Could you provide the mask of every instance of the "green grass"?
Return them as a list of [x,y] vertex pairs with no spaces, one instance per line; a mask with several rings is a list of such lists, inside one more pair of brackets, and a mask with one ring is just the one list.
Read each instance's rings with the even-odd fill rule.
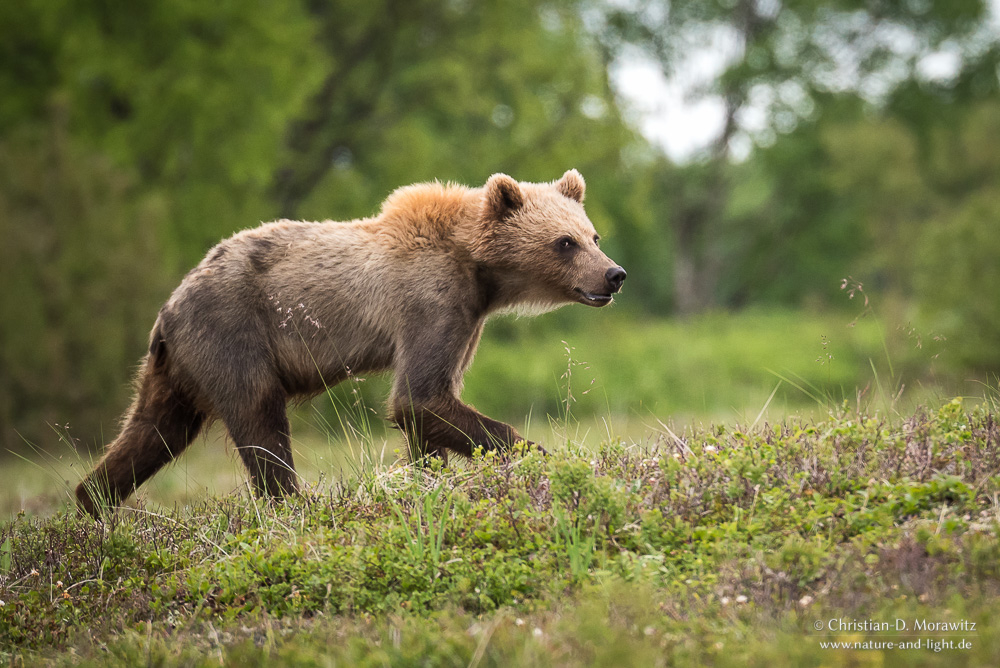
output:
[[654,424],[648,416],[671,417],[677,422],[752,420],[778,386],[769,408],[772,417],[828,407],[845,399],[868,406],[875,400],[879,409],[887,409],[901,386],[905,386],[903,410],[911,409],[944,387],[946,395],[982,392],[953,382],[960,375],[949,366],[948,343],[918,338],[909,329],[887,325],[870,316],[858,319],[845,313],[778,310],[748,310],[737,313],[708,313],[686,319],[652,319],[622,310],[567,311],[563,320],[499,320],[492,323],[466,381],[465,398],[492,414],[518,420],[527,415],[562,415],[566,408],[568,369],[571,412],[581,416],[605,416]]
[[[527,451],[507,460],[488,455],[443,467],[369,463],[340,478],[309,485],[301,497],[282,504],[261,503],[238,491],[176,509],[127,508],[104,526],[62,510],[47,518],[22,515],[2,525],[0,540],[0,653],[15,664],[90,665],[762,665],[980,666],[1000,663],[1000,428],[993,405],[966,406],[958,400],[905,416],[860,412],[842,404],[823,418],[652,432],[639,440],[610,438],[592,449],[569,441],[548,444],[550,456]],[[908,623],[921,650],[825,649],[821,642],[900,641],[888,631],[830,630],[829,619]],[[914,620],[976,624],[962,632],[912,631]],[[925,649],[941,641],[954,641],[954,649]]]
[[[106,526],[80,519],[70,508],[72,487],[91,463],[59,447],[6,460],[0,472],[0,512],[9,519],[0,528],[0,656],[17,665],[692,665],[996,665],[1000,660],[1000,501],[1000,459],[995,392],[980,384],[955,385],[945,350],[915,345],[911,333],[865,318],[850,328],[847,316],[763,311],[656,322],[605,309],[552,320],[495,321],[467,379],[464,397],[486,413],[512,421],[552,454],[523,453],[509,461],[488,456],[423,468],[407,465],[404,442],[379,419],[387,382],[376,377],[345,384],[293,414],[293,450],[306,489],[302,497],[275,506],[250,497],[241,466],[217,428],[156,477]],[[885,632],[813,630],[812,623],[837,619],[975,621],[976,633],[918,633],[923,650],[824,649],[820,642],[899,641]],[[973,644],[970,649],[926,649],[954,637]],[[946,402],[951,393],[986,396],[978,401]]]
[[[771,416],[798,414],[847,399],[867,405],[876,400],[888,409],[896,393],[905,386],[901,409],[905,411],[942,391],[942,396],[982,393],[957,381],[970,376],[949,365],[948,342],[934,341],[929,335],[918,339],[913,330],[842,312],[755,309],[732,313],[708,313],[686,319],[649,318],[623,309],[565,309],[556,316],[527,319],[509,317],[492,320],[466,380],[463,398],[488,414],[522,426],[530,415],[528,429],[547,426],[546,416],[564,417],[566,410],[582,419],[594,416],[613,420],[616,428],[639,430],[669,416],[677,422],[752,420],[773,394],[768,408]],[[388,392],[388,379],[370,376],[360,383],[346,383],[333,394],[340,409],[354,405],[360,395],[366,405],[379,410]]]

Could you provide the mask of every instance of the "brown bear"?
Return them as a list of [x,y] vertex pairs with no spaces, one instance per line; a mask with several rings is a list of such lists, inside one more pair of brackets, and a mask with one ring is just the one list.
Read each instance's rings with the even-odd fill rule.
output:
[[257,494],[277,496],[297,490],[285,405],[291,398],[312,396],[356,374],[395,370],[390,403],[391,418],[418,452],[471,454],[474,447],[505,448],[522,439],[514,428],[480,414],[459,399],[464,374],[472,362],[487,317],[500,311],[545,311],[573,301],[596,307],[609,305],[627,273],[598,248],[598,237],[583,208],[585,183],[573,169],[553,184],[520,183],[505,174],[494,174],[481,189],[428,183],[403,187],[391,194],[376,217],[346,222],[299,222],[283,220],[241,232],[215,246],[200,264],[189,273],[159,312],[137,380],[137,393],[117,438],[76,492],[80,506],[95,517],[120,503],[139,485],[180,454],[208,421],[221,418],[242,458]]

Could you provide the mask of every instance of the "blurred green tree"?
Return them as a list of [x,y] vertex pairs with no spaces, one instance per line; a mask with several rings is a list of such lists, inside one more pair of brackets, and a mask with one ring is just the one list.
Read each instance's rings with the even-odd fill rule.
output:
[[[715,99],[722,110],[721,130],[698,159],[672,175],[669,227],[674,242],[673,281],[675,307],[685,314],[715,305],[741,303],[758,295],[785,300],[802,299],[828,278],[832,258],[850,258],[863,244],[857,225],[847,218],[852,208],[832,201],[833,194],[821,176],[804,174],[804,169],[820,172],[828,162],[825,145],[816,134],[836,118],[855,118],[862,107],[891,114],[906,112],[914,124],[936,120],[918,112],[917,93],[942,78],[953,100],[957,91],[995,90],[999,36],[988,20],[988,3],[983,0],[889,3],[840,0],[793,2],[763,2],[756,0],[666,0],[633,4],[596,4],[602,40],[610,58],[640,54],[658,65],[668,77],[700,60],[717,61],[721,74],[689,92],[695,97]],[[747,158],[749,165],[733,165]]]
[[1000,218],[1000,113],[995,100],[962,105],[961,111],[950,109],[943,122],[921,127],[922,134],[911,132],[903,121],[871,118],[830,128],[824,140],[831,158],[829,176],[835,197],[849,203],[856,217],[866,223],[867,244],[856,260],[864,275],[872,276],[883,289],[910,305],[905,315],[924,339],[947,339],[940,347],[948,352],[945,362],[953,371],[970,370],[1000,374],[1000,354],[995,343],[1000,333]]
[[89,431],[99,425],[109,402],[125,405],[128,377],[146,340],[140,323],[155,311],[165,285],[159,233],[166,220],[162,199],[141,191],[134,173],[114,166],[109,158],[75,146],[67,134],[65,115],[55,111],[49,127],[36,127],[16,138],[0,140],[0,283],[0,421],[5,427],[0,445],[6,448],[22,446],[21,437],[37,443],[46,435],[45,424],[60,425],[59,435],[67,437],[66,424]]
[[98,443],[88,435],[108,431],[124,406],[129,370],[144,351],[146,333],[173,284],[221,237],[280,215],[341,219],[371,214],[393,187],[436,177],[480,185],[494,171],[507,171],[523,180],[549,180],[576,166],[591,180],[591,214],[615,249],[617,220],[642,226],[653,214],[620,193],[633,177],[622,156],[644,141],[628,129],[618,113],[601,57],[574,1],[489,3],[320,0],[252,5],[174,0],[154,4],[100,0],[28,0],[0,5],[0,84],[6,95],[0,110],[0,155],[3,250],[0,400],[4,448],[44,437],[45,421],[71,424],[90,446]]
[[[289,128],[282,165],[273,174],[272,185],[282,216],[343,218],[370,214],[392,188],[417,181],[439,179],[480,186],[495,171],[505,171],[522,180],[552,180],[571,167],[579,168],[598,190],[609,180],[615,185],[625,174],[621,154],[630,145],[644,142],[621,121],[598,49],[581,24],[577,2],[563,0],[541,3],[529,0],[482,4],[422,1],[368,3],[348,22],[336,3],[314,2],[309,5],[320,28],[319,42],[333,64],[306,109]],[[608,215],[604,227],[615,225]]]
[[[635,4],[574,0],[475,2],[312,0],[250,5],[173,0],[150,4],[107,0],[25,0],[0,4],[0,387],[0,448],[49,438],[46,423],[71,424],[87,445],[98,445],[127,401],[129,369],[142,354],[156,310],[182,275],[221,237],[278,216],[343,219],[371,214],[393,187],[437,178],[477,185],[498,170],[524,180],[549,180],[576,166],[588,180],[588,211],[605,238],[604,247],[630,272],[624,303],[637,306],[633,317],[766,302],[793,306],[828,301],[845,274],[859,275],[898,297],[906,315],[947,336],[960,368],[1000,370],[994,343],[1000,322],[995,235],[1000,207],[998,33],[986,20],[986,0],[880,3],[864,1],[660,0]],[[717,99],[722,119],[719,135],[692,161],[676,165],[630,128],[609,82],[608,69],[623,58],[649,57],[669,76],[713,45],[721,49],[721,74],[692,93]],[[491,337],[514,336],[521,325],[509,321],[491,328]],[[565,311],[541,324],[558,330],[577,316]]]
[[114,420],[125,407],[129,375],[146,346],[146,336],[158,308],[181,273],[221,235],[269,217],[273,208],[265,193],[286,124],[322,76],[324,61],[310,46],[315,31],[309,15],[293,2],[248,7],[181,0],[153,4],[104,1],[28,0],[0,5],[0,87],[5,92],[0,111],[0,271],[4,288],[0,294],[0,448],[55,441],[46,424],[73,424],[73,433],[92,447],[116,430]]

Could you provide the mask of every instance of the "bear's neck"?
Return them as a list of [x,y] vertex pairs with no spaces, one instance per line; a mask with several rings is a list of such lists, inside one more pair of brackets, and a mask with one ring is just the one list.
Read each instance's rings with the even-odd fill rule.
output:
[[477,263],[475,277],[479,295],[479,310],[482,318],[508,306],[508,302],[512,297],[511,290],[505,285],[499,273],[484,263]]
[[520,315],[535,315],[550,311],[563,305],[554,301],[546,294],[540,293],[535,281],[505,267],[493,267],[486,263],[477,263],[475,275],[479,298],[478,302],[480,318],[497,313],[516,313]]

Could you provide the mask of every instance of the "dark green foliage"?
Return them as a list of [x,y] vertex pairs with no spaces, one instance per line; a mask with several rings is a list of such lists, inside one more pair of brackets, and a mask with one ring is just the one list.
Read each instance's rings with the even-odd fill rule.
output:
[[[997,372],[995,349],[984,341],[997,332],[997,299],[967,289],[971,283],[990,285],[995,245],[986,236],[995,215],[996,187],[994,178],[997,132],[985,132],[1000,86],[1000,47],[995,12],[987,2],[865,3],[846,1],[774,3],[671,0],[605,7],[598,33],[611,57],[629,54],[626,45],[640,50],[656,67],[684,82],[695,77],[708,43],[724,44],[728,57],[718,76],[689,92],[699,99],[713,99],[724,118],[722,129],[695,159],[675,169],[652,168],[648,175],[666,195],[658,229],[672,259],[655,265],[659,274],[672,273],[673,308],[685,312],[766,302],[789,304],[831,303],[839,280],[851,275],[904,301],[901,310],[916,305],[924,316],[908,325],[950,337],[965,366]],[[951,65],[937,71],[927,65],[944,56]],[[900,327],[913,317],[900,316]]]
[[115,167],[107,157],[86,150],[67,136],[66,120],[57,109],[49,124],[19,137],[0,141],[0,270],[4,288],[0,296],[0,420],[4,425],[0,447],[24,446],[10,428],[25,428],[24,437],[56,441],[46,422],[65,435],[64,423],[70,422],[87,446],[100,440],[99,425],[114,426],[109,404],[126,405],[130,375],[146,342],[145,325],[154,317],[165,285],[160,229],[166,220],[162,199],[141,190],[133,172]]
[[[639,139],[625,126],[614,103],[600,56],[583,30],[574,3],[510,2],[487,6],[431,2],[291,2],[257,7],[180,1],[153,4],[28,2],[0,7],[1,79],[5,102],[0,113],[0,265],[4,288],[0,296],[0,448],[55,450],[49,423],[72,424],[72,435],[94,449],[109,440],[126,405],[130,372],[141,356],[158,306],[211,245],[237,230],[285,215],[340,219],[371,215],[391,189],[421,180],[440,179],[479,185],[493,172],[506,170],[523,180],[549,180],[575,166],[593,180],[591,215],[610,237],[622,208],[615,195],[624,176],[619,153]],[[649,216],[636,201],[627,210],[628,218]]]
[[[339,219],[372,214],[393,187],[433,178],[476,185],[498,170],[526,180],[548,180],[575,166],[588,178],[587,206],[608,251],[630,271],[619,320],[761,305],[810,309],[844,304],[839,282],[850,275],[884,298],[887,336],[900,327],[928,341],[947,339],[946,372],[956,378],[997,373],[996,255],[998,42],[984,2],[854,3],[672,2],[630,6],[565,0],[492,3],[307,0],[259,6],[189,2],[134,3],[27,0],[0,6],[0,279],[0,449],[56,451],[56,431],[93,450],[108,441],[127,402],[129,375],[142,354],[157,307],[211,244],[241,228],[283,215]],[[643,52],[669,73],[685,69],[685,58],[717,29],[736,35],[733,61],[703,92],[722,99],[728,124],[712,146],[685,164],[675,165],[629,126],[630,112],[614,93],[608,67]],[[507,369],[480,384],[495,389],[481,408],[516,423],[523,415]],[[954,77],[921,75],[921,63],[940,49],[958,58]],[[568,310],[547,317],[555,331],[594,326]],[[857,76],[836,76],[838,53],[856,58]],[[882,30],[912,36],[913,53],[901,53]],[[499,326],[497,338],[524,336],[516,326]],[[757,110],[764,120],[750,128],[741,114]],[[377,388],[365,393],[371,407],[382,402]]]
[[300,107],[323,65],[309,46],[312,28],[295,2],[244,11],[235,6],[198,3],[70,3],[57,1],[5,4],[0,10],[5,53],[0,73],[8,81],[0,124],[0,225],[3,289],[0,295],[0,418],[0,447],[25,449],[24,439],[43,448],[56,440],[47,424],[72,424],[74,436],[89,447],[104,445],[127,403],[129,376],[145,349],[156,311],[178,279],[220,237],[273,215],[264,193],[287,121]]

